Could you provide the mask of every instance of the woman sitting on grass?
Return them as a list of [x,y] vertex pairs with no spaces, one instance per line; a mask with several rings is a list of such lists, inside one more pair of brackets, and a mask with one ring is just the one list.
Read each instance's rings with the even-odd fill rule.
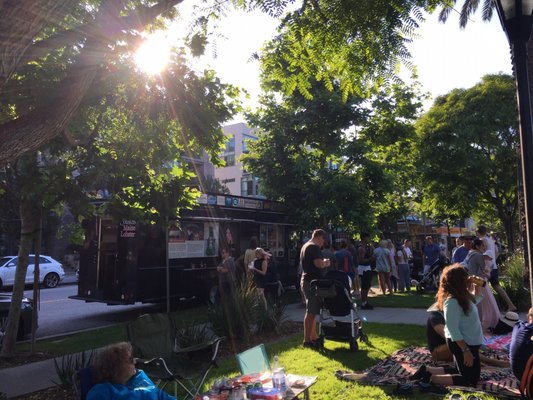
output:
[[94,367],[97,372],[97,383],[88,393],[87,400],[176,400],[175,397],[169,395],[157,387],[144,372],[135,368],[134,359],[132,355],[132,347],[130,343],[124,342],[113,344],[99,350]]
[[476,386],[480,376],[480,364],[479,349],[483,341],[482,329],[476,305],[482,298],[480,295],[481,287],[474,284],[466,269],[460,264],[456,263],[446,268],[441,275],[439,289],[437,296],[437,308],[443,311],[445,322],[444,331],[447,345],[453,356],[455,367],[429,367],[423,366],[413,375],[412,380],[420,379],[420,388],[431,390],[431,384],[450,386]]

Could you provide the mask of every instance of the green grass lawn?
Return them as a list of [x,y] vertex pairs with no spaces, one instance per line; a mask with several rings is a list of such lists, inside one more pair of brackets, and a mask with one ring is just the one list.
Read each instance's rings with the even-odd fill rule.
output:
[[[374,365],[396,350],[410,346],[420,346],[425,344],[425,328],[421,326],[399,324],[394,326],[385,324],[369,323],[363,326],[370,339],[370,345],[361,343],[358,351],[354,353],[349,351],[348,344],[335,342],[326,340],[324,351],[319,352],[301,347],[302,335],[298,334],[284,340],[271,344],[267,344],[267,352],[271,361],[274,355],[278,355],[281,364],[288,373],[318,377],[316,384],[310,389],[311,399],[316,400],[345,399],[381,399],[396,398],[391,394],[394,387],[382,386],[373,386],[343,381],[336,378],[334,374],[336,370],[346,370],[361,371]],[[219,367],[212,371],[209,385],[215,379],[225,376],[229,377],[238,375],[239,371],[237,363],[233,356],[219,362]],[[423,399],[435,398],[435,396],[421,393],[415,388],[412,398]],[[490,396],[479,396],[485,399],[495,399]],[[463,394],[465,400],[468,394]]]
[[[267,352],[271,360],[277,354],[287,373],[318,377],[318,382],[310,389],[313,400],[345,399],[380,399],[395,398],[392,394],[393,387],[379,386],[372,386],[342,381],[336,378],[334,374],[337,369],[360,371],[372,366],[397,350],[410,346],[422,346],[426,344],[425,327],[416,325],[400,324],[391,325],[387,324],[365,323],[363,328],[370,340],[370,345],[360,343],[359,350],[354,353],[350,352],[348,344],[326,340],[324,351],[318,352],[301,347],[302,334],[297,334],[273,343],[267,344]],[[36,351],[46,352],[57,355],[74,353],[101,347],[114,342],[127,340],[126,323],[54,339],[37,342]],[[427,294],[421,295],[412,293],[389,296],[378,296],[371,299],[372,304],[381,307],[402,307],[427,308],[433,301],[433,295]],[[231,356],[218,361],[219,366],[212,370],[204,390],[216,379],[226,376],[230,377],[238,374],[238,367],[235,357]],[[176,311],[176,320],[182,326],[205,321],[205,308],[197,307]],[[436,397],[421,393],[415,388],[414,398],[427,399]],[[21,344],[16,347],[21,351],[29,351],[29,344]],[[288,294],[287,299],[298,299],[294,292]],[[489,396],[479,396],[485,399],[494,399]],[[463,394],[463,398],[467,399],[467,394]]]
[[[426,294],[428,293],[421,294],[411,291],[411,293],[395,293],[391,296],[377,295],[369,298],[369,302],[374,306],[380,307],[401,308],[418,308],[427,309],[435,300],[435,294]],[[377,293],[381,293],[381,291],[377,291],[375,287],[372,289]]]
[[[319,377],[316,383],[310,390],[312,400],[349,399],[382,399],[395,398],[392,394],[393,387],[383,386],[372,386],[338,380],[334,374],[336,370],[344,370],[361,371],[374,365],[396,350],[410,346],[423,346],[425,342],[425,327],[416,325],[400,324],[395,325],[372,323],[367,323],[362,327],[369,337],[370,345],[361,342],[358,352],[350,352],[348,344],[326,340],[324,350],[320,352],[302,348],[301,344],[303,337],[300,333],[270,344],[266,344],[270,360],[277,354],[287,373]],[[57,354],[66,354],[100,347],[117,341],[126,340],[125,323],[115,326],[82,333],[60,339],[38,342],[38,351],[47,351]],[[204,390],[208,389],[212,382],[225,376],[231,377],[240,374],[234,355],[218,360],[218,367],[214,368],[210,374]],[[436,397],[420,393],[416,388],[413,397],[417,399],[428,399]],[[483,399],[494,399],[494,397],[484,396]],[[468,394],[463,394],[465,400]]]

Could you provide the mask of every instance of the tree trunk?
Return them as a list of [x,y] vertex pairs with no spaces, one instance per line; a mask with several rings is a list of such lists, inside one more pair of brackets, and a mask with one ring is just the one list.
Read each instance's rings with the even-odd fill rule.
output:
[[20,248],[18,254],[18,261],[16,269],[12,300],[9,311],[9,315],[7,327],[0,355],[2,357],[9,357],[13,355],[16,341],[21,310],[21,304],[24,292],[25,281],[28,265],[28,257],[32,248],[34,236],[38,228],[39,220],[40,210],[32,199],[23,199],[20,206],[21,228]]
[[35,256],[33,288],[33,303],[32,318],[31,341],[31,353],[35,353],[36,339],[36,334],[38,326],[38,311],[40,308],[40,262],[39,262],[41,251],[40,253],[42,242],[42,210],[39,210],[40,213],[38,221],[38,229],[35,235]]

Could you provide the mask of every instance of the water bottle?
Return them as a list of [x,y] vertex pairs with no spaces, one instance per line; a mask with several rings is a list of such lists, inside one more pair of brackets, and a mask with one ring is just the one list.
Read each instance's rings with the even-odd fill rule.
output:
[[279,364],[279,360],[278,356],[274,356],[274,365],[272,371],[272,381],[273,387],[278,389],[284,394],[286,390],[286,386],[285,371],[283,367]]

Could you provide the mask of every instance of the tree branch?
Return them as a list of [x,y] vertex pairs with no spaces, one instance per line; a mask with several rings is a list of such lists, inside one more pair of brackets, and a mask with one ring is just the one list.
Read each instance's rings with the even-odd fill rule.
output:
[[133,29],[134,25],[140,29],[158,16],[184,0],[163,0],[151,7],[142,9],[126,17],[120,17],[121,5],[126,0],[117,0],[108,2],[99,10],[94,23],[99,29],[98,35],[89,38],[85,44],[76,63],[71,66],[68,75],[61,83],[55,94],[48,99],[46,104],[42,104],[29,113],[9,122],[0,125],[0,166],[13,161],[26,152],[35,150],[52,140],[57,134],[64,133],[69,122],[81,103],[109,51],[108,43],[112,40],[112,36],[126,28]]
[[[60,48],[68,43],[80,42],[85,38],[89,36],[97,36],[101,35],[100,28],[97,23],[93,21],[58,33],[45,39],[35,43],[26,53],[22,59],[21,64],[35,60],[48,54],[50,50]],[[127,16],[119,18],[116,24],[111,26],[106,29],[106,36],[111,39],[116,39],[120,33],[134,29],[140,30],[159,15],[169,10],[184,0],[163,0],[151,7],[144,6]]]

